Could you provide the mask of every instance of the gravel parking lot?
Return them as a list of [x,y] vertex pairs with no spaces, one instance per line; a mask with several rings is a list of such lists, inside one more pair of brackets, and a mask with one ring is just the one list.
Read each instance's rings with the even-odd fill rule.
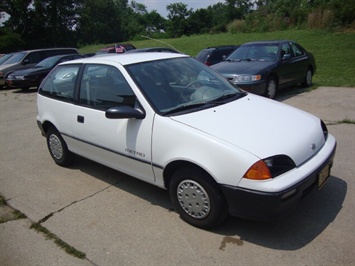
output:
[[[318,195],[307,197],[296,210],[284,219],[273,222],[257,222],[231,217],[215,230],[206,231],[195,228],[182,221],[172,208],[168,192],[80,157],[76,159],[76,163],[68,169],[56,165],[48,153],[45,140],[41,135],[36,123],[36,91],[0,90],[0,194],[4,196],[8,205],[24,214],[28,218],[11,220],[0,224],[0,265],[205,265],[355,265],[355,222],[355,181],[354,177],[355,153],[355,88],[335,88],[321,87],[310,92],[279,96],[278,100],[317,115],[325,121],[330,132],[336,137],[338,144],[332,175]],[[39,224],[59,239],[83,254],[82,259],[69,254],[46,235],[30,228],[31,224]],[[0,216],[9,211],[3,205]]]

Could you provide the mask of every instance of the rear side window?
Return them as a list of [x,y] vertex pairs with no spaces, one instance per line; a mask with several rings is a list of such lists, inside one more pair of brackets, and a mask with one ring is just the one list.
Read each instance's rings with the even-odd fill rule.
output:
[[53,71],[49,74],[42,84],[39,90],[39,94],[58,99],[71,102],[74,101],[74,90],[78,72],[79,72],[80,65],[65,65],[63,66],[59,66]]
[[301,56],[305,54],[302,48],[293,43],[290,43],[291,46],[295,56],[298,57],[296,56]]
[[80,83],[80,103],[93,108],[102,110],[106,110],[111,107],[122,105],[127,105],[133,107],[135,104],[135,95],[119,70],[112,66],[95,64],[85,65],[82,79]]

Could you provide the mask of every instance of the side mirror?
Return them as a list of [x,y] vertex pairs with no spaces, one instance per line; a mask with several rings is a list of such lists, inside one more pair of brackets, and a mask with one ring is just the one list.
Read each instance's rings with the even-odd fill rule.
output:
[[121,105],[123,106],[118,106],[109,108],[106,112],[105,114],[106,118],[113,119],[128,119],[132,118],[137,119],[144,119],[145,117],[145,113],[142,107],[140,106],[133,108],[127,105]]
[[222,57],[222,61],[225,61],[227,57],[228,56],[224,55]]
[[20,63],[23,65],[25,65],[29,63],[29,60],[27,59],[23,61]]

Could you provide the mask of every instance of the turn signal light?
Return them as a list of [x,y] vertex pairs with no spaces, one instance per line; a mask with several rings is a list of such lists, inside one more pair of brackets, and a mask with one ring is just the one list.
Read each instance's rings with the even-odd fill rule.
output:
[[244,175],[243,177],[248,179],[257,180],[264,180],[269,179],[272,177],[269,169],[263,160],[259,160],[258,162],[254,163]]

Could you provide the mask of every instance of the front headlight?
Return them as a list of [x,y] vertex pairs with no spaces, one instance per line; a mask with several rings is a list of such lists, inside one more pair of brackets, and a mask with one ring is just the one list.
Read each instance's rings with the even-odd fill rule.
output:
[[24,80],[25,78],[25,76],[14,76],[14,78],[20,80]]
[[259,180],[264,180],[276,177],[292,169],[296,166],[292,159],[285,155],[276,155],[257,162],[250,167],[243,177],[248,179]]
[[248,82],[257,81],[261,80],[261,75],[235,75],[233,80],[231,81],[235,83],[242,82]]

